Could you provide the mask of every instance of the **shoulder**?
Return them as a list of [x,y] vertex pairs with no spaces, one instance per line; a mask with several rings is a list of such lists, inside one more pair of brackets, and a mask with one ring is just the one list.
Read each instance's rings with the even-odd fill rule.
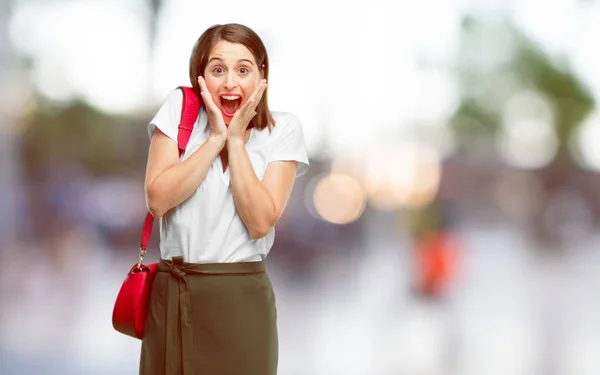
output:
[[182,107],[183,97],[183,93],[179,88],[175,88],[168,93],[164,98],[161,104],[156,116],[159,118],[170,117],[176,117],[180,115]]
[[291,132],[298,131],[302,131],[302,126],[301,122],[297,116],[292,113],[288,112],[276,111],[271,111],[271,115],[272,115],[275,122],[275,125],[273,129],[273,134],[278,134]]
[[151,138],[155,128],[157,127],[168,136],[175,141],[177,140],[178,127],[181,114],[183,98],[183,94],[180,89],[176,88],[168,93],[164,99],[160,107],[151,120],[148,126],[148,133]]
[[276,125],[285,124],[293,122],[298,122],[299,124],[299,119],[293,113],[289,112],[275,111],[271,111],[271,114],[276,123]]
[[309,162],[307,154],[304,136],[301,121],[297,116],[289,112],[280,112],[270,111],[275,121],[275,125],[272,132],[270,141],[271,151],[268,157],[268,162],[283,160],[293,160],[298,162],[296,176],[299,176],[305,173],[309,166]]
[[183,94],[181,89],[177,88],[176,88],[172,90],[171,90],[165,98],[163,102],[163,106],[167,106],[175,108],[181,108],[182,103],[183,99]]

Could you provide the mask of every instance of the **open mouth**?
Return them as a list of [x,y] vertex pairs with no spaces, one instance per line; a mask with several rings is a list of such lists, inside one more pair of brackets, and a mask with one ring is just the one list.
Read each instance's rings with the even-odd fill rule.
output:
[[220,95],[221,103],[221,108],[224,115],[229,118],[232,118],[237,110],[240,108],[242,99],[240,95],[233,94],[229,95]]

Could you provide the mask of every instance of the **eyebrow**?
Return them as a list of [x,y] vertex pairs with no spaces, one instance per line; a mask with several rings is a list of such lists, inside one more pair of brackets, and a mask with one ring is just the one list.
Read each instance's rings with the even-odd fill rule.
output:
[[[251,65],[255,65],[254,64],[250,59],[243,58],[238,59],[238,62],[247,62],[251,64]],[[211,58],[210,58],[208,62],[209,63],[210,63],[215,60],[217,60],[222,62],[224,61],[222,58],[215,56]]]

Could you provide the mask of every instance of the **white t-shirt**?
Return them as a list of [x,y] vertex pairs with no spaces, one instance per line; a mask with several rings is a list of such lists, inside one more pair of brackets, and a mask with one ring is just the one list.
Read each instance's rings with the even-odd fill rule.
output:
[[[202,263],[222,263],[264,260],[272,247],[275,233],[274,228],[264,237],[257,240],[251,238],[235,207],[230,184],[229,168],[223,173],[221,158],[217,156],[207,173],[206,177],[197,190],[184,202],[160,218],[160,250],[162,259],[170,259],[174,256],[183,256],[185,262]],[[271,112],[276,124],[271,132],[266,128],[262,130],[252,129],[246,148],[250,161],[257,176],[261,182],[267,166],[271,161],[286,160],[294,160],[298,162],[296,173],[297,177],[305,173],[309,166],[302,126],[298,119],[292,114],[281,112]],[[152,137],[155,125],[176,143],[181,113],[183,95],[181,90],[177,89],[169,94],[148,126],[149,137]],[[186,151],[180,160],[185,160],[208,139],[210,132],[206,112],[201,110],[188,143]]]

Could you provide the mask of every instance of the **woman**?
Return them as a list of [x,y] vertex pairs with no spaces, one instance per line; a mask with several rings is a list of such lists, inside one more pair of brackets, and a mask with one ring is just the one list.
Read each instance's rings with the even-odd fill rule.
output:
[[183,94],[177,89],[169,95],[149,125],[151,139],[145,185],[147,202],[150,212],[160,219],[160,243],[161,261],[153,286],[141,353],[140,374],[189,374],[233,375],[246,374],[269,375],[277,372],[278,348],[275,300],[271,284],[263,263],[274,241],[274,227],[286,206],[296,177],[304,173],[309,167],[301,124],[291,113],[269,111],[267,100],[268,56],[262,41],[251,29],[238,24],[215,25],[202,34],[195,45],[190,61],[190,79],[203,104],[185,153],[178,157],[177,136]]

